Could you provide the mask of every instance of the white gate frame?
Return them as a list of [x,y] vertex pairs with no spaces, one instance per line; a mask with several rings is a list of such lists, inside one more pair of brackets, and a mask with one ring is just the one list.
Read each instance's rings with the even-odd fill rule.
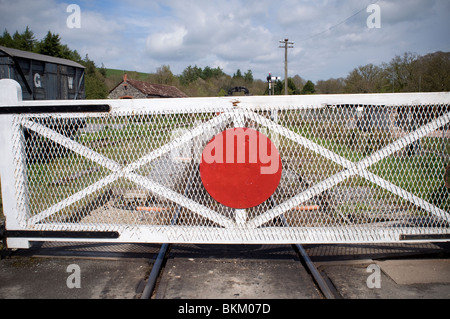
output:
[[[130,100],[36,101],[21,101],[21,92],[17,82],[1,80],[0,85],[0,108],[6,106],[31,108],[65,106],[110,105],[109,115],[131,114],[141,112],[152,114],[176,113],[203,113],[220,109],[222,113],[149,153],[133,163],[122,165],[41,124],[28,120],[27,115],[7,114],[0,115],[0,162],[3,202],[7,235],[22,231],[29,232],[27,236],[8,237],[8,248],[27,248],[32,240],[117,242],[226,243],[326,243],[349,242],[398,242],[405,235],[421,235],[420,241],[450,241],[450,228],[402,227],[393,228],[381,227],[354,227],[348,230],[337,227],[291,227],[290,232],[295,235],[280,235],[280,227],[260,227],[267,222],[287,212],[298,205],[328,190],[353,176],[359,176],[432,214],[442,221],[450,223],[450,214],[430,203],[368,171],[368,167],[402,149],[450,122],[450,111],[356,163],[352,162],[255,112],[265,110],[320,109],[328,106],[341,104],[393,106],[450,104],[450,92],[438,93],[366,94],[332,95],[238,97]],[[246,118],[290,140],[343,167],[341,171],[246,222],[246,210],[237,210],[234,219],[225,216],[189,198],[134,172],[138,168],[203,134],[218,125],[232,121],[239,126]],[[222,227],[193,227],[189,229],[172,225],[165,226],[135,225],[118,229],[116,236],[101,238],[77,237],[78,232],[94,232],[111,234],[108,225],[54,224],[36,225],[43,220],[122,177],[148,190],[196,213]],[[23,144],[23,128],[33,131],[110,170],[110,174],[104,178],[33,216],[28,211],[27,195],[21,197],[17,194],[27,194],[27,180]],[[73,232],[73,237],[60,237],[58,231]],[[81,113],[87,117],[100,117],[106,113]],[[36,230],[50,233],[56,231],[55,235],[42,237]],[[66,117],[79,117],[80,114],[68,113]]]

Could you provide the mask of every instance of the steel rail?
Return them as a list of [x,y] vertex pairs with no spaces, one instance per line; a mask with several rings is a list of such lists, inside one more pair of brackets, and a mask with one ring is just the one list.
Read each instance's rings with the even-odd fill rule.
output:
[[[140,299],[150,299],[156,285],[156,282],[160,274],[164,259],[166,258],[167,252],[169,249],[169,243],[164,243],[161,247],[155,262],[152,267],[152,269]],[[195,175],[195,171],[193,171],[190,176],[185,189],[184,196],[187,196],[192,184],[193,180],[193,176]],[[178,204],[177,210],[174,216],[171,221],[171,226],[176,224],[182,207]]]
[[301,256],[309,270],[314,280],[318,286],[325,297],[327,299],[336,299],[335,295],[332,291],[328,284],[315,266],[314,264],[309,257],[305,250],[301,244],[295,244],[295,246],[299,252]]
[[153,291],[156,284],[157,279],[161,270],[163,263],[164,260],[170,244],[164,243],[161,247],[156,260],[153,266],[146,285],[140,299],[150,299]]
[[[325,280],[309,257],[305,250],[301,244],[292,244],[297,249],[300,256],[304,263],[308,269],[315,282],[326,299],[336,299],[336,297],[329,285]],[[284,226],[288,227],[287,219],[281,213],[280,218]],[[270,201],[271,200],[273,206],[277,205],[274,199],[271,195]]]

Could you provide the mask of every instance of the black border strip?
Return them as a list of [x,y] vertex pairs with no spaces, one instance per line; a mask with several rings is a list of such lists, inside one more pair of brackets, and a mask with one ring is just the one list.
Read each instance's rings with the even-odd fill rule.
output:
[[107,104],[101,104],[99,105],[54,105],[32,106],[0,106],[0,114],[26,114],[49,113],[87,113],[110,112],[111,106]]
[[427,234],[419,235],[421,234],[417,234],[415,235],[400,235],[399,239],[402,240],[450,240],[450,234]]
[[61,238],[94,239],[115,239],[119,238],[120,234],[118,232],[110,231],[103,232],[99,231],[43,231],[21,230],[7,230],[5,233],[5,237],[14,238]]

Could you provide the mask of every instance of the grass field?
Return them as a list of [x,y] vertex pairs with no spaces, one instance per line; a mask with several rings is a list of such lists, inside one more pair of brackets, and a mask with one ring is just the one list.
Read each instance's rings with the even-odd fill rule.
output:
[[127,72],[128,77],[135,80],[146,80],[150,74],[141,72],[133,71],[122,70],[114,69],[106,69],[106,76],[107,78],[112,77],[118,77],[122,78],[125,72],[126,74]]

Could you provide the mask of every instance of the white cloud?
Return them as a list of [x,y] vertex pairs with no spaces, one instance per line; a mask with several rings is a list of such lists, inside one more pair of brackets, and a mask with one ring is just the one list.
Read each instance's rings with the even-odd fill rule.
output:
[[172,31],[155,33],[151,34],[147,39],[147,51],[151,54],[153,58],[161,58],[172,59],[181,58],[183,54],[182,51],[184,39],[188,32],[183,26],[176,26]]
[[300,24],[304,24],[306,22],[316,21],[320,20],[324,21],[323,11],[325,11],[316,5],[309,3],[301,4],[297,2],[291,2],[293,3],[280,7],[277,16],[277,22],[285,27],[296,26]]
[[164,56],[167,62],[174,63],[180,60],[186,61],[184,66],[196,64],[202,66],[203,63],[215,63],[211,67],[222,67],[227,72],[233,72],[237,69],[226,69],[236,67],[240,61],[242,69],[246,69],[253,59],[261,55],[267,54],[271,47],[270,43],[273,39],[270,31],[259,24],[252,21],[255,16],[259,16],[266,11],[256,10],[254,15],[244,16],[243,12],[251,12],[249,8],[240,1],[216,2],[208,1],[202,2],[170,1],[173,15],[158,19],[158,24],[167,26],[165,31],[151,33],[147,39],[147,52],[152,59]]
[[410,0],[406,2],[404,1],[381,1],[379,4],[381,11],[382,19],[385,23],[392,24],[404,23],[404,22],[408,23],[412,21],[418,22],[429,17],[437,1],[431,0],[424,1],[422,0]]

